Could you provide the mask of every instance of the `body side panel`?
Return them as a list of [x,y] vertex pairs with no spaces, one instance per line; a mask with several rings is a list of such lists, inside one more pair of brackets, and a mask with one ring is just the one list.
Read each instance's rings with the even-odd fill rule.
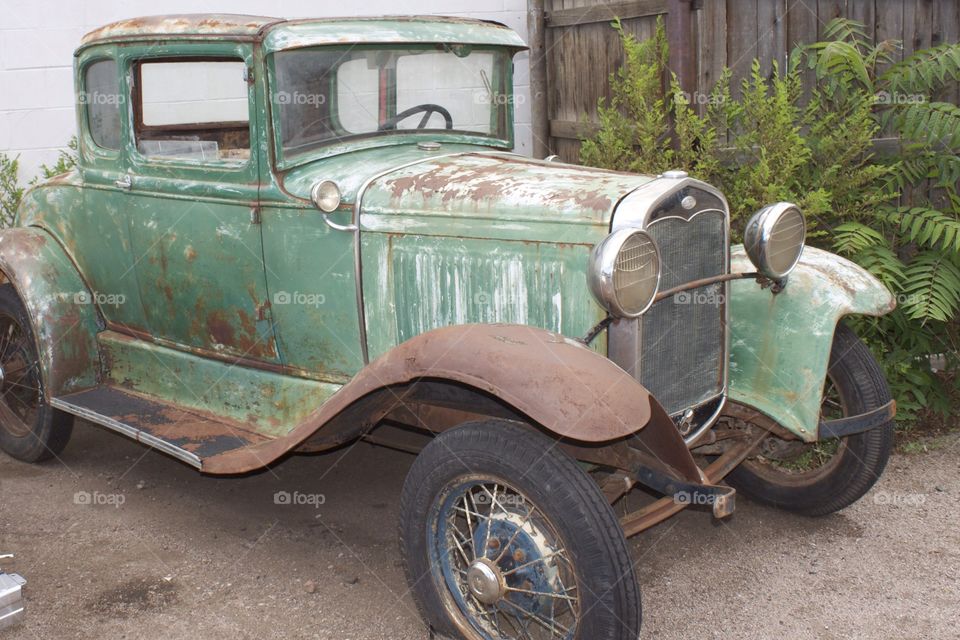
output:
[[203,357],[176,349],[108,331],[99,336],[106,371],[105,382],[123,389],[200,411],[214,414],[246,425],[249,430],[270,437],[283,436],[338,390],[341,385],[327,384]]
[[[428,331],[442,327],[475,323],[505,323],[537,327],[573,338],[581,337],[604,317],[604,310],[587,294],[585,274],[592,243],[603,230],[583,229],[582,243],[566,244],[450,236],[419,235],[412,233],[362,233],[363,296],[369,352],[372,359],[388,352],[397,345]],[[606,340],[600,337],[591,347],[606,354]]]

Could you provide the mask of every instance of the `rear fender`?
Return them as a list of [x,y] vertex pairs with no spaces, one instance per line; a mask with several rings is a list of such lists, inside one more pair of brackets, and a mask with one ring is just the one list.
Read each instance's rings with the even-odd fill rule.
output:
[[[729,375],[729,399],[757,409],[803,440],[807,442],[817,440],[821,401],[835,329],[841,317],[852,314],[881,316],[895,309],[895,299],[882,283],[859,266],[837,255],[808,246],[804,248],[800,262],[789,276],[787,286],[776,295],[751,280],[738,280],[731,282],[730,318],[731,336]],[[740,245],[732,248],[732,269],[735,273],[755,270]]]
[[92,387],[97,384],[100,363],[96,335],[102,327],[89,290],[61,246],[47,232],[34,228],[13,228],[0,231],[0,271],[13,286],[26,307],[37,343],[46,396],[53,397]]

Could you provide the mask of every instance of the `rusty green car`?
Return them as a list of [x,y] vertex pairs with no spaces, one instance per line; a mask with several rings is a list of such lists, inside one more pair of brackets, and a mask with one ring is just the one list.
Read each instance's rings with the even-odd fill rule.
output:
[[[79,159],[76,169],[28,191],[13,227],[0,232],[0,448],[15,458],[34,463],[62,454],[76,418],[113,430],[210,475],[254,473],[297,453],[321,452],[365,440],[417,453],[401,497],[400,545],[412,593],[431,629],[441,636],[474,639],[530,638],[636,640],[641,625],[640,595],[626,539],[691,506],[721,519],[733,513],[735,491],[770,505],[813,516],[834,512],[860,499],[878,479],[890,454],[895,406],[877,363],[842,317],[888,313],[895,301],[881,283],[845,259],[806,245],[804,215],[791,203],[770,203],[743,229],[744,245],[731,246],[729,208],[722,192],[677,170],[654,176],[610,172],[514,154],[513,58],[526,45],[500,23],[437,17],[285,20],[236,15],[182,15],[125,20],[88,33],[75,53]],[[630,492],[633,510],[612,508]]]

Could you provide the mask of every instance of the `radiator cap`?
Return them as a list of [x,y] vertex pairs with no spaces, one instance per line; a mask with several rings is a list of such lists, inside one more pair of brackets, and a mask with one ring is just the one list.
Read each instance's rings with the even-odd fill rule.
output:
[[688,177],[688,172],[681,170],[667,170],[662,175],[663,178],[672,179],[683,179]]

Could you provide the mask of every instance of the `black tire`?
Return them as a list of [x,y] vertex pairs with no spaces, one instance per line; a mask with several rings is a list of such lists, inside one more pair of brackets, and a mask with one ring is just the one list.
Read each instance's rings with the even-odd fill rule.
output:
[[[854,503],[867,493],[880,477],[888,461],[894,442],[894,424],[893,419],[883,426],[842,439],[834,458],[824,465],[825,472],[793,476],[748,460],[733,471],[726,479],[740,492],[758,502],[808,516],[821,516],[838,511]],[[891,395],[882,370],[867,347],[849,327],[841,323],[836,330],[832,347],[828,374],[839,395],[845,415],[855,415],[880,407],[890,401]]]
[[[637,640],[641,624],[640,594],[626,540],[615,514],[598,487],[572,458],[556,448],[556,443],[540,433],[504,421],[492,420],[467,423],[438,436],[421,452],[405,480],[401,501],[400,540],[407,578],[419,610],[437,637],[464,638],[513,638],[509,631],[492,634],[482,628],[482,617],[466,615],[454,595],[434,552],[441,537],[439,523],[444,503],[460,505],[447,498],[468,482],[502,483],[504,497],[513,489],[531,504],[525,506],[529,521],[531,510],[544,515],[549,526],[541,529],[557,533],[560,545],[547,548],[559,548],[569,552],[569,568],[575,576],[577,589],[563,593],[579,593],[578,615],[568,628],[579,640]],[[492,557],[501,549],[498,559],[518,557],[510,542],[490,541],[479,547]],[[502,602],[515,594],[505,594],[497,603],[486,605],[506,613],[515,605]],[[459,602],[471,601],[471,606],[484,606],[467,590]],[[476,533],[483,526],[494,526],[476,517]],[[501,577],[501,584],[508,584],[507,571]],[[496,513],[491,505],[488,515]],[[531,556],[519,555],[522,561]]]
[[72,433],[73,417],[46,404],[35,339],[26,309],[12,285],[3,283],[0,287],[0,366],[4,372],[0,384],[0,400],[4,405],[0,418],[0,449],[12,457],[29,463],[40,462],[60,454],[66,446]]

